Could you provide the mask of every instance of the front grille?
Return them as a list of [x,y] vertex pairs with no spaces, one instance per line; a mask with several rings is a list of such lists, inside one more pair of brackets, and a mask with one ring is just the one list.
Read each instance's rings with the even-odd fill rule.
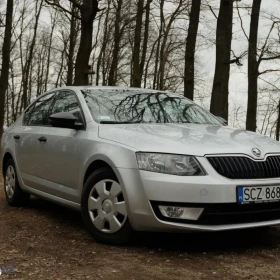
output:
[[233,179],[259,179],[272,178],[276,178],[280,177],[280,156],[270,156],[264,161],[255,161],[249,158],[245,157],[206,157],[215,170],[221,175],[228,178]]

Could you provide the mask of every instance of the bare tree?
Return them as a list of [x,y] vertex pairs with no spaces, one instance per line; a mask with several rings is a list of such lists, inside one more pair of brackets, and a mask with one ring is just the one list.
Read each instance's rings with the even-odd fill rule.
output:
[[248,103],[247,110],[246,129],[253,131],[256,131],[256,118],[257,106],[258,84],[258,77],[259,73],[258,68],[257,51],[258,33],[259,19],[261,4],[261,0],[254,0],[252,8],[250,28],[249,42],[248,51]]
[[80,15],[74,14],[66,8],[61,5],[59,0],[44,0],[49,4],[55,7],[60,9],[62,11],[75,16],[80,19],[81,23],[81,31],[80,42],[75,65],[75,72],[74,85],[87,85],[89,82],[88,75],[89,77],[89,61],[92,47],[93,23],[95,19],[98,12],[100,11],[99,6],[99,0],[82,0],[81,2],[78,0],[69,0],[78,10]]
[[134,44],[132,55],[132,70],[131,85],[137,87],[141,87],[140,70],[140,50],[141,46],[142,28],[143,15],[144,7],[144,0],[138,0],[137,3],[136,23],[135,27]]
[[[131,86],[141,87],[141,83],[143,74],[145,61],[146,57],[148,41],[149,31],[150,11],[150,7],[152,0],[148,0],[144,8],[144,0],[138,0],[137,5],[136,21],[134,39],[134,43],[132,55],[132,69]],[[142,58],[141,55],[141,47],[142,35],[143,17],[144,9],[146,9],[145,18],[143,41],[142,52]]]
[[230,66],[231,51],[232,31],[233,9],[233,0],[221,0],[219,13],[217,21],[216,40],[216,64],[214,78],[211,101],[210,110],[213,114],[222,117],[227,120],[228,118],[228,102]]
[[[96,85],[100,84],[99,83],[101,67],[102,66],[104,74],[105,53],[107,47],[109,35],[109,17],[111,5],[111,0],[108,0],[107,5],[106,11],[104,24],[103,25],[103,35],[101,39],[101,46],[99,54],[97,59],[96,72]],[[103,73],[103,85],[105,85],[105,76]]]
[[[180,0],[176,1],[173,5],[174,10],[166,16],[165,13],[165,9],[164,4],[168,1],[164,0],[160,0],[160,16],[159,31],[157,40],[156,44],[155,59],[154,75],[153,84],[153,88],[156,89],[164,90],[166,81],[167,81],[166,74],[168,59],[170,54],[181,45],[183,45],[181,42],[175,41],[174,35],[175,29],[174,24],[177,18],[182,15],[182,13],[186,8],[189,4],[189,1],[184,0]],[[176,47],[173,46],[176,45]]]
[[34,30],[31,42],[29,49],[27,58],[23,73],[23,85],[22,104],[24,110],[28,105],[28,90],[30,73],[34,52],[35,45],[37,37],[38,25],[41,12],[43,3],[43,0],[41,0],[36,2],[35,11],[35,17]]
[[192,3],[190,15],[190,19],[188,31],[188,35],[186,41],[185,58],[184,81],[184,96],[192,100],[193,100],[194,96],[194,69],[195,49],[197,36],[199,21],[201,2],[201,0],[192,0]]
[[57,22],[57,12],[53,13],[51,13],[51,31],[49,35],[49,39],[47,49],[47,56],[46,73],[45,78],[44,91],[47,91],[49,79],[49,77],[51,54],[53,39],[54,32]]
[[72,9],[71,7],[70,24],[69,44],[69,49],[67,55],[67,61],[68,59],[67,66],[67,78],[66,85],[70,85],[69,86],[73,84],[74,62],[75,48],[76,47],[78,30],[76,29],[78,28],[77,17],[74,15],[78,12],[77,11],[76,7],[72,4],[71,3]]
[[114,6],[116,11],[115,25],[114,36],[114,44],[112,58],[112,63],[111,63],[109,75],[108,80],[108,85],[116,85],[117,68],[120,48],[121,34],[122,34],[120,26],[121,22],[121,14],[123,2],[123,0],[116,0],[112,2]]
[[2,138],[5,113],[5,98],[8,87],[9,79],[9,72],[10,66],[9,68],[11,50],[12,28],[13,10],[14,4],[13,0],[7,0],[6,16],[5,25],[5,32],[3,45],[2,52],[2,68],[0,78],[0,138]]
[[[266,74],[274,72],[280,71],[280,69],[268,69],[261,71],[259,70],[262,62],[267,62],[275,60],[280,59],[280,53],[278,49],[278,41],[276,41],[275,47],[269,43],[271,34],[276,27],[280,24],[280,21],[273,19],[272,24],[263,44],[259,50],[258,45],[258,29],[260,13],[261,0],[254,0],[252,8],[250,30],[249,40],[248,55],[248,103],[247,108],[246,129],[253,131],[256,131],[257,125],[257,120],[258,80],[260,76]],[[276,48],[276,51],[272,50]]]

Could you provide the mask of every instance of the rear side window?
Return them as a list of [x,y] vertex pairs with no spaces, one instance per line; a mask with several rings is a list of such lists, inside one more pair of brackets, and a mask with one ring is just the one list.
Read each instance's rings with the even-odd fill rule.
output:
[[70,91],[62,91],[57,94],[54,104],[52,108],[52,114],[63,112],[68,112],[73,113],[75,117],[77,117],[80,122],[82,122],[82,116],[81,111],[78,100],[75,94],[76,93],[74,93]]
[[49,116],[51,105],[52,105],[55,93],[50,93],[37,100],[34,105],[31,106],[29,110],[25,113],[24,117],[23,122],[24,125],[37,126],[44,126],[49,125]]

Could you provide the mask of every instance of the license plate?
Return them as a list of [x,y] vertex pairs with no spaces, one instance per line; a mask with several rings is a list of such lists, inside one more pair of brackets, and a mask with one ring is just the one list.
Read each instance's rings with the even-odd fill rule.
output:
[[241,204],[256,203],[260,203],[275,202],[280,201],[280,186],[251,186],[249,187],[237,187],[237,202]]

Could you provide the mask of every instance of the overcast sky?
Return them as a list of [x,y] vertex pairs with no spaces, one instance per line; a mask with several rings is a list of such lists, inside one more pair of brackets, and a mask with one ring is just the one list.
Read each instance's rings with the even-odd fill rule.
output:
[[[231,65],[230,88],[230,110],[231,112],[234,105],[242,107],[241,108],[244,113],[240,115],[244,124],[245,118],[245,114],[247,103],[247,56],[242,60],[243,66],[239,67],[235,65]],[[262,12],[259,28],[259,46],[262,46],[263,42],[267,35],[271,26],[272,21],[264,18],[265,17],[269,18],[271,15],[280,16],[280,4],[279,0],[263,0],[261,8]],[[239,55],[248,48],[247,40],[240,27],[240,21],[235,8],[234,10],[232,50],[234,51],[237,56]],[[211,48],[208,47],[199,51],[199,58],[207,74],[210,81],[210,87],[212,84],[215,67],[215,46]],[[207,27],[207,26],[200,25],[200,32],[206,35],[209,34],[215,38],[216,19],[210,12],[208,17],[213,17],[213,23]],[[250,20],[250,16],[247,9],[240,9],[241,16],[246,34],[249,35]],[[276,74],[269,74],[262,76],[262,78],[275,84]],[[269,65],[262,64],[263,69],[270,68],[274,69],[278,67],[280,70],[280,60],[278,64],[273,63]],[[247,5],[252,5],[252,0],[243,0],[237,4],[241,7]],[[219,4],[219,1],[214,0],[210,2],[212,6],[218,8]],[[264,86],[264,82],[260,81],[260,87]],[[271,37],[276,36],[278,33],[273,33]],[[278,94],[275,98],[279,98]],[[218,9],[216,11],[218,14]]]

